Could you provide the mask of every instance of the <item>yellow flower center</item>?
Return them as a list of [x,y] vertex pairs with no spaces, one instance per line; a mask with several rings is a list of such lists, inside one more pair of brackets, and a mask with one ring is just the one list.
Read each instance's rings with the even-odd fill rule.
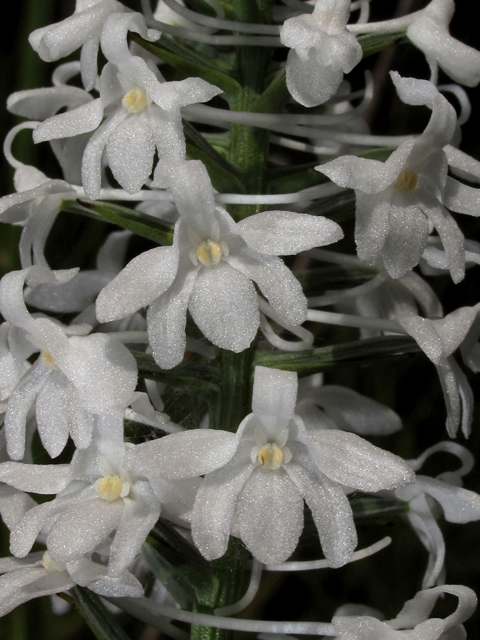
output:
[[43,364],[48,368],[53,370],[58,369],[58,368],[50,352],[48,351],[44,351],[41,356]]
[[52,573],[64,571],[66,570],[65,564],[56,562],[52,559],[47,551],[43,554],[42,561],[42,565],[48,573]]
[[216,242],[209,239],[201,243],[197,250],[197,257],[199,262],[203,265],[207,267],[215,265],[219,263],[223,255],[222,247]]
[[406,169],[399,176],[396,181],[396,185],[401,191],[406,192],[410,192],[416,189],[418,185],[418,177],[413,171]]
[[284,461],[284,454],[281,448],[274,444],[268,443],[261,449],[258,455],[258,458],[261,466],[266,469],[279,469]]
[[95,484],[97,493],[101,498],[110,502],[115,500],[121,496],[124,491],[124,484],[118,475],[112,474],[106,477],[98,479]]
[[147,105],[147,98],[146,93],[143,89],[136,87],[127,92],[123,98],[122,103],[124,107],[129,113],[136,114],[140,113]]

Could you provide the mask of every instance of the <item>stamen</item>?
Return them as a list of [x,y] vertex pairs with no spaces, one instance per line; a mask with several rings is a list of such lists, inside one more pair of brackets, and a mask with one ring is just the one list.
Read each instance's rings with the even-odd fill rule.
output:
[[279,469],[284,461],[284,454],[281,448],[274,444],[269,443],[263,447],[258,454],[258,458],[261,466],[266,469]]
[[215,265],[219,263],[223,256],[223,252],[220,244],[209,239],[201,243],[197,250],[197,257],[199,262],[203,265],[208,267]]
[[41,358],[44,365],[48,368],[54,370],[58,369],[58,367],[53,359],[52,354],[48,351],[44,351],[42,354]]
[[130,113],[135,114],[141,113],[147,105],[147,98],[146,93],[143,89],[136,87],[125,94],[122,100],[122,104],[126,110]]
[[412,170],[406,169],[400,174],[395,183],[398,189],[404,192],[408,192],[413,191],[417,188],[418,184],[418,177]]

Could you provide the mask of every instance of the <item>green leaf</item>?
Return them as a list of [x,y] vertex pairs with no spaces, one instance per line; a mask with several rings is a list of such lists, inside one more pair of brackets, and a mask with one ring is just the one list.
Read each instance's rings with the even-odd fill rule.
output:
[[312,269],[292,271],[293,273],[300,282],[306,296],[318,295],[328,290],[354,287],[363,283],[369,280],[378,274],[378,270],[373,267],[364,266],[352,267],[344,265],[330,265]]
[[145,378],[160,381],[173,388],[182,390],[193,395],[197,395],[209,397],[215,396],[219,393],[220,375],[216,366],[212,362],[205,363],[190,361],[185,361],[173,368],[168,370],[161,369],[155,362],[151,355],[140,352],[132,351],[132,354],[135,358],[139,371],[139,375]]
[[83,617],[95,636],[99,640],[130,640],[115,618],[107,610],[97,595],[85,588],[79,586],[75,586],[68,592],[71,594],[75,607]]
[[385,497],[373,495],[368,495],[360,493],[353,493],[349,498],[355,520],[363,520],[367,519],[384,520],[396,516],[403,515],[409,511],[409,503],[394,497]]
[[147,562],[153,574],[161,583],[175,600],[183,609],[190,610],[192,606],[194,597],[194,592],[190,585],[181,574],[159,551],[159,544],[156,548],[147,542],[142,545],[143,556]]
[[348,343],[328,346],[296,353],[284,353],[268,351],[259,351],[255,354],[254,365],[258,365],[292,371],[296,371],[301,377],[341,366],[364,365],[374,363],[380,359],[395,358],[422,351],[416,342],[410,337],[398,336],[383,336]]
[[363,50],[363,58],[367,57],[388,48],[394,44],[399,40],[407,41],[406,38],[406,30],[400,30],[396,31],[383,33],[376,33],[361,35],[357,39]]
[[241,93],[242,89],[241,85],[235,79],[219,68],[219,64],[217,60],[208,58],[201,56],[198,52],[188,48],[184,45],[180,45],[164,35],[155,43],[148,42],[136,34],[130,34],[131,39],[148,51],[161,59],[183,73],[188,77],[191,76],[200,77],[221,89],[225,95],[224,97],[229,100],[236,97]]
[[67,200],[63,200],[60,207],[61,211],[83,215],[112,223],[122,228],[129,230],[138,235],[146,238],[161,245],[171,245],[173,241],[173,231],[170,225],[161,221],[156,218],[145,213],[114,204],[98,201],[93,202],[87,201]]
[[263,93],[253,103],[250,110],[259,113],[277,113],[290,101],[290,94],[288,91],[286,84],[286,75],[283,71],[280,76],[275,77]]

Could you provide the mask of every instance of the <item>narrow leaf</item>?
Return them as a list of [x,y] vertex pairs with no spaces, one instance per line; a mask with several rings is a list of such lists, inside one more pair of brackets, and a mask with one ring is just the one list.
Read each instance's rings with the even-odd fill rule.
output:
[[142,548],[143,556],[147,562],[153,574],[161,583],[175,600],[183,609],[190,610],[193,603],[193,589],[171,563],[156,549],[150,544],[146,542]]
[[406,41],[406,30],[400,30],[391,32],[366,34],[358,37],[357,39],[363,50],[363,58],[367,57],[388,48],[399,41]]
[[69,591],[73,599],[75,607],[82,616],[98,640],[130,640],[115,618],[109,613],[97,595],[85,588],[77,586]]

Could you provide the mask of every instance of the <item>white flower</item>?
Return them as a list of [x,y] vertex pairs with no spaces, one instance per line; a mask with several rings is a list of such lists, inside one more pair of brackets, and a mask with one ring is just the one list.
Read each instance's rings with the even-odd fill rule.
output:
[[91,328],[85,325],[73,325],[69,328],[61,326],[46,318],[34,318],[28,313],[23,300],[23,286],[26,280],[41,282],[66,281],[77,272],[54,272],[38,267],[32,267],[26,270],[8,273],[0,283],[0,308],[3,315],[12,325],[23,330],[24,354],[30,342],[30,353],[41,351],[39,358],[18,382],[9,397],[4,427],[9,455],[17,461],[24,456],[26,420],[34,401],[39,433],[45,447],[52,457],[59,455],[63,449],[70,434],[78,447],[86,447],[90,444],[95,416],[125,411],[136,385],[137,373],[135,361],[126,347],[106,334],[85,335]]
[[[105,149],[109,165],[115,177],[124,189],[130,193],[138,192],[152,172],[155,150],[159,155],[159,161],[154,179],[161,184],[166,165],[185,159],[185,142],[180,110],[184,106],[209,100],[222,91],[200,78],[189,78],[176,82],[160,82],[157,68],[152,68],[140,57],[130,56],[118,67],[110,62],[105,65],[100,78],[100,98],[61,114],[48,118],[35,129],[33,136],[35,142],[64,138],[96,130],[85,147],[82,163],[82,182],[87,196],[94,199],[100,196],[102,155]],[[107,116],[104,122],[100,125],[103,115]]]
[[450,35],[448,27],[454,13],[455,7],[454,0],[432,0],[429,4],[407,29],[407,36],[413,44],[423,51],[432,70],[433,78],[437,77],[437,65],[456,82],[471,87],[476,86],[480,81],[480,52],[455,39]]
[[340,239],[343,234],[339,226],[325,218],[289,212],[269,211],[252,216],[237,224],[225,210],[215,206],[213,190],[206,169],[199,160],[175,164],[170,173],[171,188],[180,216],[175,228],[173,246],[155,248],[135,258],[100,294],[97,300],[97,316],[101,323],[122,318],[145,306],[150,305],[147,317],[149,338],[155,359],[162,368],[171,368],[182,360],[185,348],[185,328],[187,308],[204,335],[215,345],[236,352],[245,350],[255,337],[259,324],[257,295],[252,281],[256,282],[282,320],[292,325],[302,324],[306,316],[306,300],[299,283],[277,255],[291,254]]
[[88,91],[93,88],[97,75],[97,56],[102,28],[109,15],[125,11],[124,5],[116,0],[76,0],[76,7],[73,15],[58,23],[37,29],[30,34],[29,39],[30,44],[43,60],[49,62],[57,60],[70,54],[82,46],[81,56],[82,78],[85,87]]
[[447,522],[463,523],[480,520],[480,495],[461,487],[462,482],[461,478],[473,468],[474,458],[464,447],[456,443],[448,441],[430,447],[418,459],[407,462],[416,472],[423,466],[428,457],[442,450],[457,456],[462,463],[460,469],[442,473],[436,479],[416,474],[416,482],[406,487],[400,487],[394,491],[396,497],[409,502],[409,509],[405,516],[429,553],[428,565],[422,583],[422,588],[433,587],[437,581],[444,581],[445,544],[442,532],[437,522],[440,515],[439,504]]
[[115,577],[120,576],[136,557],[146,537],[158,518],[162,507],[163,515],[184,524],[193,503],[194,492],[198,485],[197,481],[179,482],[178,486],[164,480],[154,478],[153,485],[147,480],[144,471],[134,458],[135,445],[123,443],[122,420],[117,417],[98,418],[94,441],[89,448],[76,451],[70,464],[38,465],[10,462],[0,463],[0,480],[19,490],[42,494],[57,494],[54,500],[30,508],[13,526],[10,540],[12,553],[21,559],[28,553],[40,532],[46,530],[45,543],[52,561],[66,564],[78,559],[111,541],[108,553],[108,574]]
[[418,263],[425,248],[431,227],[436,228],[446,252],[449,268],[454,282],[458,282],[464,277],[465,263],[464,237],[458,226],[446,209],[476,215],[480,213],[478,191],[447,177],[448,162],[443,148],[449,144],[455,130],[456,120],[455,110],[430,82],[411,78],[402,78],[392,71],[391,76],[403,103],[426,106],[433,110],[430,121],[422,135],[414,141],[406,141],[396,149],[385,163],[353,156],[344,156],[316,168],[340,186],[354,188],[356,196],[356,222],[355,235],[359,259],[374,265],[381,257],[390,276],[398,279]]
[[448,435],[455,437],[460,423],[465,437],[470,435],[474,399],[473,394],[466,377],[456,362],[452,355],[466,337],[476,317],[476,309],[469,307],[462,307],[449,314],[442,319],[432,320],[418,316],[408,316],[397,319],[405,330],[419,345],[425,354],[435,365],[439,376],[447,409],[447,419],[446,424]]
[[[456,585],[445,585],[418,592],[413,599],[409,600],[395,619],[385,621],[381,621],[372,616],[362,616],[334,617],[332,621],[339,640],[405,640],[410,639],[421,640],[458,639],[467,637],[462,623],[470,617],[476,608],[477,600],[475,593],[467,587]],[[458,605],[456,610],[444,619],[428,617],[433,609],[439,597],[445,594],[450,594],[458,597]]]
[[365,491],[378,491],[383,488],[400,486],[413,480],[414,476],[408,465],[399,458],[374,446],[355,435],[334,430],[307,431],[301,419],[294,414],[297,392],[297,376],[293,373],[256,366],[253,391],[252,412],[243,420],[235,434],[224,431],[201,429],[174,434],[136,447],[135,458],[148,477],[159,469],[167,479],[181,479],[206,474],[196,497],[192,515],[192,533],[195,544],[207,559],[216,559],[225,553],[230,533],[239,536],[255,557],[265,564],[278,564],[287,559],[294,551],[303,528],[303,505],[304,499],[312,512],[325,556],[332,567],[339,567],[348,562],[357,542],[352,513],[343,485]]
[[299,103],[307,107],[317,106],[325,102],[336,93],[345,73],[350,72],[362,59],[362,49],[354,35],[345,28],[350,15],[351,0],[316,0],[313,14],[306,13],[286,20],[281,29],[280,36],[282,44],[292,49],[288,55],[286,70],[287,86],[290,93]]

